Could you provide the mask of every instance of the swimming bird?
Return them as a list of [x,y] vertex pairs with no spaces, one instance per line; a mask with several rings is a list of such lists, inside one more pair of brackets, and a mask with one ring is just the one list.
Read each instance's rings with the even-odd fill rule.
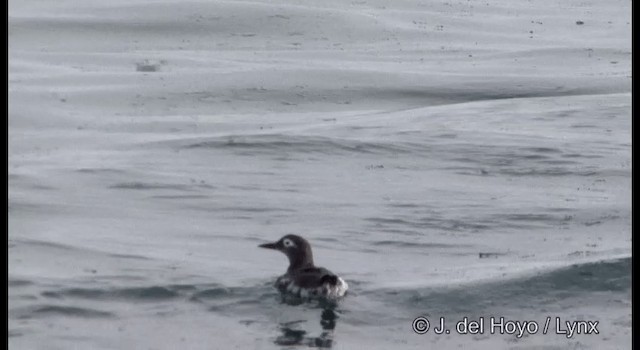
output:
[[286,235],[276,242],[263,244],[258,247],[277,250],[285,254],[288,258],[290,263],[286,273],[277,279],[275,285],[281,292],[295,295],[304,298],[312,298],[316,297],[320,298],[335,299],[344,296],[348,288],[348,284],[341,278],[325,268],[314,266],[313,257],[311,247],[307,240],[299,236],[290,234]]

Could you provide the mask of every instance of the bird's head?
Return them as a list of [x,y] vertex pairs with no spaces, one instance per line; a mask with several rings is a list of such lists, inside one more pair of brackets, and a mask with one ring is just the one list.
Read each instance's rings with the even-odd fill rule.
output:
[[289,269],[290,271],[298,268],[313,266],[313,258],[310,245],[306,239],[296,235],[288,234],[277,241],[272,243],[267,243],[259,245],[259,247],[276,250],[282,252],[288,257],[290,264]]

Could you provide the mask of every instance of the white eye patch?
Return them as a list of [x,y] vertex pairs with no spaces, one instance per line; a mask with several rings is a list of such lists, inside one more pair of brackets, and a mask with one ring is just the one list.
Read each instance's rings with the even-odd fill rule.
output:
[[284,239],[283,242],[284,247],[288,248],[291,247],[295,247],[295,243],[289,239]]

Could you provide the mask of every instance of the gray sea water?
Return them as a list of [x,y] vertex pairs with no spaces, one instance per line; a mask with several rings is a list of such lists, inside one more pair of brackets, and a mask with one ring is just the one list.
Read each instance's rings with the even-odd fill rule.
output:
[[[498,2],[476,7],[461,3],[367,2],[308,4],[301,2],[137,2],[105,4],[65,1],[54,4],[10,1],[9,34],[9,311],[8,342],[11,349],[287,349],[313,347],[345,349],[436,348],[538,349],[631,348],[631,153],[630,30],[621,14],[629,2],[611,4]],[[284,255],[257,247],[293,232],[310,240],[316,263],[342,276],[350,285],[349,295],[335,305],[319,302],[293,303],[283,300],[272,284],[288,267]],[[536,324],[540,328],[528,334],[461,334],[454,325],[465,318],[478,321],[495,317]],[[566,321],[597,322],[598,333],[566,335]],[[419,336],[411,327],[417,317],[427,317],[433,328]],[[432,330],[443,316],[451,333],[438,335]]]

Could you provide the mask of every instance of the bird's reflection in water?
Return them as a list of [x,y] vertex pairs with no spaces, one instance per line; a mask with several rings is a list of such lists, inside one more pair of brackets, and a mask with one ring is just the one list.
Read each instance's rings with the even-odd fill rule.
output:
[[[333,344],[333,330],[335,329],[338,317],[335,311],[335,305],[331,304],[321,305],[322,311],[320,320],[320,324],[322,328],[322,333],[318,336],[310,336],[307,331],[300,329],[300,325],[307,321],[305,320],[295,321],[280,324],[280,331],[283,333],[275,339],[274,343],[281,346],[302,345],[320,348],[331,348]],[[288,304],[292,304],[292,300],[282,301]]]

